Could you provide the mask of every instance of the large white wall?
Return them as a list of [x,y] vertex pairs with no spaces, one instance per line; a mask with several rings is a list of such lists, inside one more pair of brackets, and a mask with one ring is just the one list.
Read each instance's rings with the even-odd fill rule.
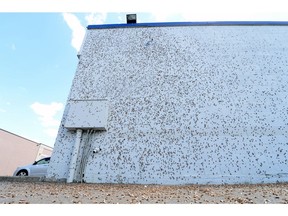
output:
[[[75,133],[64,128],[65,120],[71,100],[109,100],[108,130],[92,133],[88,141],[84,131],[82,144],[92,146],[86,148],[87,162],[84,178],[86,182],[101,183],[179,184],[261,183],[288,181],[288,93],[288,26],[240,26],[188,26],[93,29],[88,30],[82,49],[79,62],[55,145],[47,177],[58,180],[67,178],[72,149],[75,139]],[[95,154],[90,150],[101,147],[101,152]],[[83,153],[82,145],[79,155]]]

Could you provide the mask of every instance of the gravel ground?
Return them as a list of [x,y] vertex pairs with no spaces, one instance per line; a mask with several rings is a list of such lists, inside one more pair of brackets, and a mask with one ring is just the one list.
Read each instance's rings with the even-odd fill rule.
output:
[[35,182],[30,182],[0,181],[0,203],[3,204],[288,204],[288,183],[249,185],[196,185],[174,186],[150,185],[132,185],[110,184],[95,184],[79,183],[47,182],[43,181]]

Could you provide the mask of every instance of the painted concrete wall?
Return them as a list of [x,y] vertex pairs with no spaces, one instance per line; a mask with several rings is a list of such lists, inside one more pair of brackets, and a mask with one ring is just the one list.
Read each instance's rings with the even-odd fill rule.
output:
[[[66,179],[76,132],[67,130],[64,126],[69,107],[73,100],[109,100],[108,131],[84,132],[79,152],[76,180],[80,179],[83,171],[85,182],[102,183],[178,184],[264,183],[288,180],[288,100],[287,96],[288,72],[288,26],[264,26],[193,26],[92,29],[88,30],[80,55],[79,62],[55,145],[47,177],[53,179]],[[100,153],[92,153],[94,148],[101,148]]]
[[22,166],[33,163],[36,160],[38,160],[44,157],[51,156],[52,154],[53,148],[50,147],[43,144],[39,143],[33,141],[17,135],[6,130],[0,129],[0,176],[12,176],[14,172],[18,166]]

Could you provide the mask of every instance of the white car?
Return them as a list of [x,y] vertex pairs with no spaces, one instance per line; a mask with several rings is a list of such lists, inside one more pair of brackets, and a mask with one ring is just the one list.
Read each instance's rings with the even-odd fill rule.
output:
[[46,175],[48,166],[50,161],[50,157],[45,157],[47,158],[44,158],[34,162],[35,163],[24,166],[18,167],[15,171],[13,175],[14,176],[24,176],[43,177]]

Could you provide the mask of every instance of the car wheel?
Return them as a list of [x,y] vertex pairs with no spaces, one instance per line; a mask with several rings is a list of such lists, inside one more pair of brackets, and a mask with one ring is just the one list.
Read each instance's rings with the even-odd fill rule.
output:
[[26,170],[22,170],[18,172],[16,176],[28,176],[28,172]]

